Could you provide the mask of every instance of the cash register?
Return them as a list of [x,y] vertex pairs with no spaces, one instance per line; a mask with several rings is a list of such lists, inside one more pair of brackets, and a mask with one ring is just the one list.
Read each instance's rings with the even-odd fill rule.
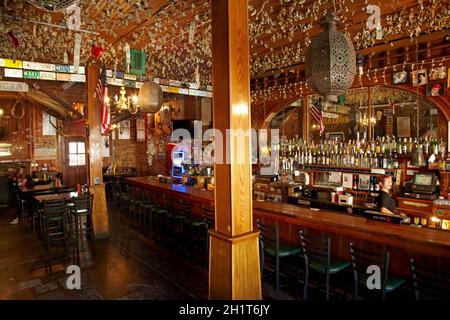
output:
[[439,191],[438,188],[438,181],[437,177],[434,173],[430,172],[419,172],[415,174],[413,179],[405,184],[404,191],[404,196],[410,198],[429,200],[434,200],[438,198]]

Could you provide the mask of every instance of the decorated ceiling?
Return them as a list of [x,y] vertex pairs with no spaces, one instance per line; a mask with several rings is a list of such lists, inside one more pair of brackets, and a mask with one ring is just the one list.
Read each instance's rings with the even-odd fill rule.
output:
[[[73,63],[76,33],[81,35],[80,50],[80,64],[87,62],[94,54],[111,69],[123,70],[124,49],[127,45],[131,48],[142,50],[147,54],[147,75],[177,79],[183,81],[199,81],[204,85],[211,84],[211,13],[209,0],[83,0],[75,1],[79,8],[80,20],[79,31],[66,29],[67,21],[74,19],[74,11],[50,12],[38,8],[24,0],[2,0],[0,6],[0,32],[2,36],[0,44],[0,57],[54,63]],[[249,17],[251,77],[256,78],[265,74],[296,67],[304,63],[304,55],[311,40],[323,30],[319,22],[327,10],[335,10],[342,20],[338,29],[352,37],[356,50],[362,50],[405,38],[413,40],[421,36],[450,28],[450,2],[441,0],[400,0],[396,1],[344,0],[249,0]],[[379,9],[380,23],[373,27],[370,21],[374,21]]]

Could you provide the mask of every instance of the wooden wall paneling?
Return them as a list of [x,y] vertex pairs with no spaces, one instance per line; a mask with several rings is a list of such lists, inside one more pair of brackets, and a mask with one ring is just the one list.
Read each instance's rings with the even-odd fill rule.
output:
[[98,64],[92,63],[87,66],[87,96],[89,133],[87,141],[89,156],[89,180],[90,192],[94,194],[93,217],[94,230],[96,238],[105,238],[109,236],[109,224],[105,193],[105,186],[102,177],[102,168],[101,145],[102,141],[100,115],[100,105],[95,97],[95,88],[99,78],[100,69]]

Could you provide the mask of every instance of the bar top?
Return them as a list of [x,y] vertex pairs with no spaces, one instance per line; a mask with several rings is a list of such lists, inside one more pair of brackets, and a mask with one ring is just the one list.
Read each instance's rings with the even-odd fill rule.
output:
[[[366,234],[368,238],[381,237],[388,240],[392,240],[398,245],[404,242],[405,246],[410,244],[414,244],[439,247],[450,255],[450,232],[441,230],[435,230],[427,228],[419,228],[408,225],[395,224],[371,220],[364,217],[332,211],[322,209],[316,210],[306,207],[284,203],[261,202],[253,200],[253,205],[254,213],[265,215],[275,215],[280,216],[283,221],[294,224],[305,225],[329,230],[333,232],[345,232],[345,230],[351,230],[351,234],[357,234],[360,236]],[[155,187],[166,190],[182,193],[204,201],[214,201],[214,193],[210,191],[202,190],[187,186],[174,184],[164,184],[156,180],[149,177],[139,177],[137,178],[127,178],[126,181],[136,185]]]

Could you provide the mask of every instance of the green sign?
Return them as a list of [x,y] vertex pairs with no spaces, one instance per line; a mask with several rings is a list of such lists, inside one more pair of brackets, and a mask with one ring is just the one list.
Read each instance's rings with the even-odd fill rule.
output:
[[38,71],[24,70],[23,77],[25,78],[36,79],[40,79],[40,72]]

